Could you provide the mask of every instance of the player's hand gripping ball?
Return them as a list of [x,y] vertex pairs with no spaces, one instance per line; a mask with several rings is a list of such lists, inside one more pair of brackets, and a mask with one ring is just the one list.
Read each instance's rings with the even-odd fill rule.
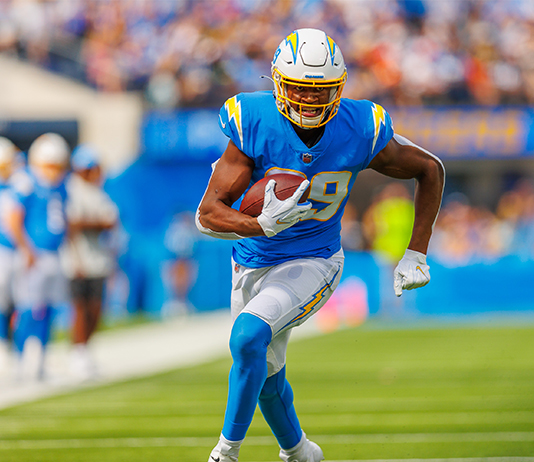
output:
[[[243,199],[240,206],[240,212],[257,218],[262,212],[265,193],[265,187],[270,180],[275,180],[276,184],[274,190],[275,195],[280,200],[284,200],[291,197],[305,179],[299,175],[286,173],[277,173],[265,177],[257,182],[248,190]],[[301,197],[298,203],[303,203],[307,201],[311,189],[308,187]]]

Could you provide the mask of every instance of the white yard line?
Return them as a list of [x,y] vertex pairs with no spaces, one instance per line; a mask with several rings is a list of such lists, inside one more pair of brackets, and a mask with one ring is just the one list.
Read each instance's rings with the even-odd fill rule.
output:
[[476,457],[474,458],[445,458],[423,459],[379,459],[365,460],[361,459],[355,460],[356,459],[348,460],[334,460],[330,459],[323,462],[534,462],[534,457]]
[[[534,441],[534,432],[472,432],[468,433],[423,433],[341,435],[313,435],[313,440],[322,445],[327,444],[384,444],[413,443],[468,442],[487,442],[494,441],[517,442],[527,442]],[[134,438],[86,438],[31,440],[0,440],[0,450],[27,449],[33,449],[101,448],[164,447],[191,447],[210,446],[213,442],[213,437],[136,437]],[[246,446],[270,446],[277,443],[273,436],[248,436],[246,440]],[[432,461],[441,460],[479,460],[471,458],[472,459],[423,459]],[[500,460],[500,458],[486,458],[481,460]],[[534,461],[534,457],[525,459]]]

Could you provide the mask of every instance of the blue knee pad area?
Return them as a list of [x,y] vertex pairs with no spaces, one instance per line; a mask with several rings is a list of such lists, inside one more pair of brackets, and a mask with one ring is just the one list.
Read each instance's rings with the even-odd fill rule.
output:
[[302,432],[293,403],[293,391],[286,378],[285,367],[282,370],[267,379],[261,392],[259,399],[260,408],[265,419],[269,425],[279,444],[284,449],[288,449],[292,448],[298,444],[302,436]]
[[267,363],[266,358],[267,348],[272,338],[272,332],[270,327],[266,322],[255,316],[248,313],[242,313],[237,318],[233,326],[230,339],[230,349],[232,354],[233,362],[229,378],[229,394],[222,433],[225,438],[231,441],[240,441],[244,438],[252,420],[258,401],[259,396],[267,376]]
[[15,347],[18,352],[22,352],[26,341],[30,336],[34,336],[39,339],[43,346],[47,345],[50,335],[53,311],[50,307],[44,307],[37,310],[30,309],[16,312],[16,318],[13,335],[13,339]]

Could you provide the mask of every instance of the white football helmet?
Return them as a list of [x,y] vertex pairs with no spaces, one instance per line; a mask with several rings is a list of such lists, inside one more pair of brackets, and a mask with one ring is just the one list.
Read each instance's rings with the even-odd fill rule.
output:
[[20,153],[19,149],[8,139],[4,137],[0,137],[0,181],[6,181],[10,177],[12,173],[15,168],[17,157]]
[[19,151],[17,147],[7,138],[0,136],[0,164],[11,164],[14,162]]
[[70,155],[70,150],[68,145],[64,138],[55,133],[47,133],[38,137],[31,145],[28,152],[28,161],[30,165],[55,165],[67,167],[69,163]]
[[68,145],[64,138],[57,134],[53,133],[47,133],[38,137],[31,145],[28,152],[28,162],[31,170],[42,183],[48,185],[57,185],[63,180],[69,166],[70,156],[70,150]]
[[[341,51],[335,42],[324,32],[320,30],[307,28],[294,31],[281,42],[274,55],[271,70],[275,86],[274,93],[278,110],[287,118],[302,128],[313,128],[323,126],[335,116],[339,107],[342,91],[347,78],[347,71]],[[287,85],[292,85],[310,87],[325,87],[330,88],[330,98],[328,104],[305,104],[306,107],[316,107],[322,110],[316,117],[304,117],[301,110],[304,105],[289,99],[287,92]],[[295,110],[290,103],[296,106],[299,110]]]

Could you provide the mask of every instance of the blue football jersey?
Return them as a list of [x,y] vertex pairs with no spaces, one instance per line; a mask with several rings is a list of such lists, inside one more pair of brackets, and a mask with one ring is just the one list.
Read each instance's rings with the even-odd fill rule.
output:
[[30,171],[26,170],[20,173],[14,184],[15,197],[19,205],[23,207],[25,213],[24,224],[26,232],[35,249],[55,251],[60,247],[66,232],[66,222],[65,207],[67,195],[64,181],[55,187],[41,183]]
[[393,136],[393,126],[389,115],[380,105],[364,100],[342,99],[337,115],[325,125],[324,134],[317,144],[309,149],[293,129],[292,123],[278,112],[272,91],[239,94],[227,100],[219,112],[219,125],[225,135],[229,137],[242,152],[253,160],[255,165],[250,186],[267,175],[274,173],[292,172],[302,175],[311,182],[309,200],[313,206],[313,215],[272,237],[254,237],[235,241],[233,255],[236,262],[248,267],[261,267],[274,265],[296,258],[317,257],[328,258],[341,248],[341,217],[358,172],[366,168],[375,155],[384,148]]

